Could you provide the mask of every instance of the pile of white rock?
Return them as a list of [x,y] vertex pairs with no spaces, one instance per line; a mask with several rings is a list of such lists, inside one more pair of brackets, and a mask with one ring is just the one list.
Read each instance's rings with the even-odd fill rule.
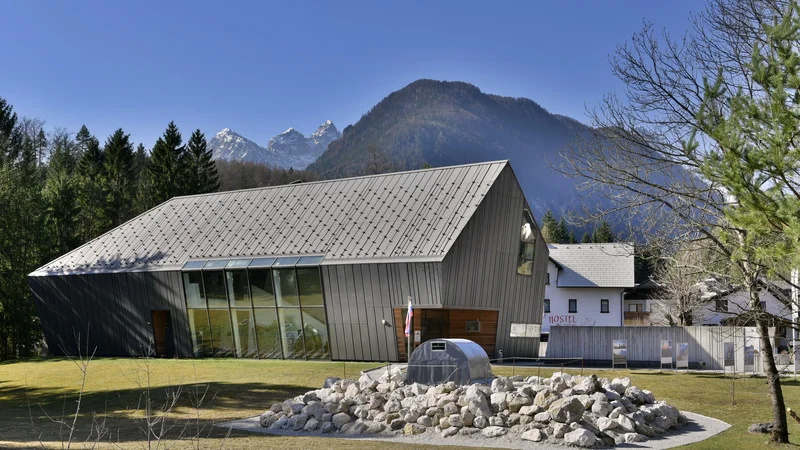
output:
[[480,384],[459,386],[451,382],[430,386],[417,383],[406,384],[400,372],[375,382],[366,375],[357,380],[329,378],[324,387],[274,405],[260,417],[261,427],[274,430],[351,435],[417,435],[434,431],[444,437],[479,434],[487,438],[505,436],[532,441],[588,447],[640,442],[685,424],[687,420],[677,409],[663,402],[657,402],[651,392],[634,387],[628,377],[610,380],[593,375],[582,377],[558,372],[549,378],[529,377],[497,377],[490,385]]

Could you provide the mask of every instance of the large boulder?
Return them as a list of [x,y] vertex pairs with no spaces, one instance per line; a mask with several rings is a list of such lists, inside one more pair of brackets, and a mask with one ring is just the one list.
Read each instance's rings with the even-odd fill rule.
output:
[[615,419],[621,429],[627,432],[636,432],[636,425],[634,421],[625,415],[621,414]]
[[548,388],[545,388],[537,393],[533,401],[533,405],[539,407],[543,409],[547,409],[551,404],[560,398],[558,393]]
[[571,423],[580,420],[585,410],[585,408],[581,402],[576,397],[569,397],[557,400],[551,404],[548,410],[552,420],[563,423]]
[[509,378],[505,377],[497,377],[492,381],[491,388],[492,392],[498,393],[499,392],[512,392],[516,389],[513,383]]
[[522,394],[512,393],[507,396],[511,398],[508,401],[508,409],[513,412],[519,412],[521,408],[527,406],[532,405],[532,401],[531,398]]
[[422,425],[415,423],[407,423],[403,428],[404,434],[409,435],[416,435],[424,433],[426,431],[426,427]]
[[521,434],[521,439],[536,442],[541,442],[544,438],[544,436],[540,429],[533,428]]
[[597,440],[596,436],[591,432],[585,429],[580,428],[573,431],[569,432],[564,435],[564,441],[569,444],[581,447],[590,447],[595,444]]
[[601,417],[597,419],[597,427],[600,431],[604,432],[618,427],[619,426],[618,422],[612,419],[605,417]]
[[347,414],[342,412],[335,414],[332,418],[332,422],[336,429],[340,430],[343,426],[351,421],[351,417]]
[[490,426],[485,428],[481,432],[483,436],[488,437],[497,437],[502,436],[508,433],[508,429],[498,426]]
[[480,389],[473,385],[468,388],[466,392],[466,399],[469,410],[471,412],[476,416],[480,416],[488,418],[492,416],[492,410],[483,393]]

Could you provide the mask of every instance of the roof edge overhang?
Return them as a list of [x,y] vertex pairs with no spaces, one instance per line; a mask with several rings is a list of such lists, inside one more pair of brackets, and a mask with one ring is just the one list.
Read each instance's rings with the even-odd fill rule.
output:
[[590,288],[613,289],[624,289],[631,288],[636,286],[635,284],[619,285],[608,286],[604,285],[567,285],[557,284],[557,288]]

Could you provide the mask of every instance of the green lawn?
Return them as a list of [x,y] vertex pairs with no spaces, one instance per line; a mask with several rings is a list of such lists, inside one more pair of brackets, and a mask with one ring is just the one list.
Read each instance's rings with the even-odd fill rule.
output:
[[[251,416],[261,413],[271,404],[320,386],[327,376],[358,377],[360,371],[377,364],[285,361],[209,360],[150,360],[150,391],[156,407],[165,404],[165,393],[183,389],[167,421],[171,427],[167,433],[170,447],[233,448],[341,448],[341,441],[327,438],[298,438],[276,437],[235,432],[226,437],[226,432],[211,427],[212,423]],[[36,446],[59,447],[67,431],[53,421],[74,413],[81,377],[81,371],[69,360],[52,359],[40,361],[11,362],[0,364],[0,447],[19,447]],[[737,380],[735,386],[735,406],[731,405],[731,381],[715,374],[682,374],[620,370],[616,371],[597,371],[604,376],[631,376],[636,386],[652,390],[658,399],[666,400],[680,409],[716,417],[734,425],[730,430],[710,440],[688,447],[695,449],[747,449],[763,447],[767,438],[745,432],[750,423],[769,420],[769,397],[763,379],[751,378]],[[85,441],[93,423],[103,422],[110,431],[103,446],[107,448],[109,439],[125,448],[141,448],[146,442],[141,404],[147,382],[145,361],[128,359],[96,359],[90,365],[75,436],[77,441]],[[787,380],[784,385],[787,405],[800,410],[800,387],[797,382]],[[495,374],[537,374],[537,369],[495,367]],[[348,449],[374,449],[374,442],[352,440],[347,442]],[[791,422],[792,443],[800,444],[800,425]],[[208,393],[200,409],[193,407],[194,399],[206,389]],[[380,446],[387,448],[412,448],[416,447],[387,443]],[[203,437],[199,442],[188,439],[198,435]],[[542,375],[549,375],[552,370],[541,370]],[[577,375],[579,370],[566,370]]]

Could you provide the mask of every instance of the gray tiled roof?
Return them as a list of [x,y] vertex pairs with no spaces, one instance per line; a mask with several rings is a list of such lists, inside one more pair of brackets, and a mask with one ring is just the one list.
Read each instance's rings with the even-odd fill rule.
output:
[[551,258],[564,268],[558,272],[558,287],[634,287],[634,266],[633,245],[625,243],[614,243],[612,244],[548,244]]
[[440,261],[461,232],[500,173],[508,165],[507,161],[484,163],[288,185],[174,198],[47,264],[31,274],[104,272],[172,269],[181,267],[188,259],[222,257],[275,255],[326,254],[324,264],[371,262]]

